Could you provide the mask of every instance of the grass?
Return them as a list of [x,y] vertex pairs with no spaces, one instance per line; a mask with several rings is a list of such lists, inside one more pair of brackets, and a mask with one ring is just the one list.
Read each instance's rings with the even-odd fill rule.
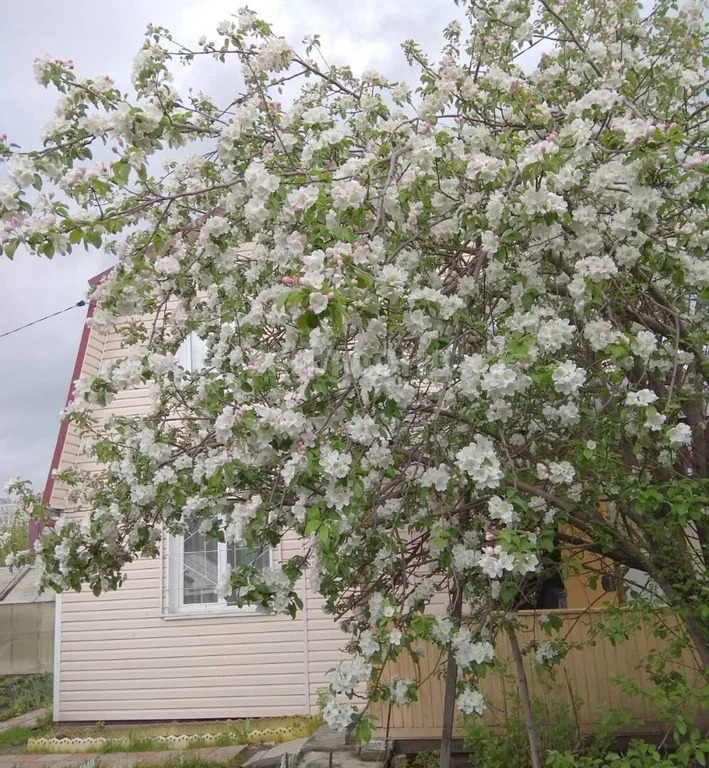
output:
[[49,706],[52,700],[53,684],[52,674],[39,674],[37,675],[10,675],[0,677],[0,721],[9,719],[33,710]]
[[[99,722],[94,726],[83,726],[47,728],[50,722],[40,724],[27,737],[43,737],[61,739],[104,739],[103,743],[82,747],[82,751],[90,751],[100,754],[123,752],[155,752],[181,748],[158,740],[158,736],[193,736],[190,742],[182,747],[186,758],[191,751],[198,748],[278,742],[311,735],[321,723],[320,718],[311,716],[286,716],[279,718],[268,718],[249,720],[158,723],[142,725],[107,725]],[[30,747],[32,752],[56,752],[49,746],[34,744]],[[179,768],[185,768],[184,759],[180,759]],[[190,764],[186,768],[201,768]],[[59,750],[64,751],[65,747],[61,745]]]
[[23,726],[13,726],[1,732],[0,733],[0,746],[24,746],[29,738],[31,738],[37,735],[37,730]]
[[[167,744],[156,741],[151,737],[129,734],[127,745],[120,742],[106,742],[98,751],[102,754],[125,752],[167,751],[172,748]],[[192,741],[186,749],[189,750],[199,748],[228,746],[247,743],[248,736],[244,733],[234,732],[226,732],[209,741],[199,739]]]

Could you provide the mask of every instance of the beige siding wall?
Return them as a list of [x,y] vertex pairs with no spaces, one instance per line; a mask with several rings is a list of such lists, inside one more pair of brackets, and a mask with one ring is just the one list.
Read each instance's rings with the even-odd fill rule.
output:
[[[59,643],[56,656],[55,719],[63,721],[97,721],[253,717],[317,711],[318,691],[327,686],[327,674],[343,656],[340,650],[346,638],[332,619],[323,612],[321,598],[303,583],[304,610],[293,620],[285,616],[236,612],[191,616],[170,613],[168,556],[153,560],[141,559],[126,568],[126,583],[118,591],[97,597],[88,592],[64,594],[58,606]],[[95,372],[102,361],[109,362],[125,355],[119,334],[104,338],[92,331],[84,371]],[[122,392],[98,414],[140,414],[148,406],[145,390]],[[80,453],[78,436],[70,430],[60,467],[74,466],[85,471],[97,468],[93,461]],[[274,554],[274,561],[291,556],[302,548],[298,538],[290,537]],[[66,506],[65,490],[56,488],[52,503],[59,508]]]
[[[82,377],[95,375],[103,359],[106,337],[91,328],[86,348],[81,373]],[[77,462],[80,462],[80,439],[75,425],[69,425],[61,457],[58,466],[59,471],[78,466]],[[48,503],[50,507],[57,509],[65,509],[69,504],[67,496],[68,492],[67,486],[61,483],[55,483]]]
[[[310,590],[301,592],[307,607],[293,619],[278,615],[266,616],[235,611],[194,616],[169,613],[167,558],[138,560],[126,569],[127,583],[117,591],[97,598],[89,593],[65,593],[61,602],[61,643],[58,658],[58,700],[55,704],[55,718],[63,721],[128,720],[253,717],[317,711],[317,691],[326,685],[327,672],[343,657],[340,649],[345,637],[330,617],[323,613],[318,597]],[[301,547],[297,539],[291,537],[275,555],[288,557]]]

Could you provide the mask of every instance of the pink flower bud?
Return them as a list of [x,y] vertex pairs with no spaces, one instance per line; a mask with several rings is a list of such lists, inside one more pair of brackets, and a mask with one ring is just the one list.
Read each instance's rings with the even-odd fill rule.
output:
[[282,278],[282,284],[287,285],[293,285],[296,281],[297,280],[293,277],[287,276]]

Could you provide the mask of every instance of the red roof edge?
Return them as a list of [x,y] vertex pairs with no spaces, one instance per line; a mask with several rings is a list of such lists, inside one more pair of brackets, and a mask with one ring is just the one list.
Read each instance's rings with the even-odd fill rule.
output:
[[[73,401],[76,380],[80,377],[84,362],[91,330],[88,322],[93,316],[96,306],[96,300],[90,300],[87,307],[86,322],[83,328],[75,361],[65,407]],[[66,418],[61,422],[42,497],[42,504],[48,507],[54,487],[54,475],[59,466],[66,440],[69,424]],[[41,521],[31,520],[29,530],[29,543],[31,549],[41,532]],[[88,281],[90,286],[95,286],[102,282],[112,269],[110,268],[93,277]]]
[[113,267],[110,267],[93,277],[88,280],[89,285],[93,287],[97,285],[103,281],[108,275],[112,271]]

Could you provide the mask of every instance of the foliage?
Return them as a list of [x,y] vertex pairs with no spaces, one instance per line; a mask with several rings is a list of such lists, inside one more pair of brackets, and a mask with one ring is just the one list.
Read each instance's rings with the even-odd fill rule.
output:
[[[37,59],[36,79],[61,93],[55,117],[45,130],[43,150],[26,152],[3,142],[8,182],[0,190],[0,243],[9,258],[21,246],[41,256],[99,247],[118,256],[112,274],[95,290],[94,330],[122,334],[126,357],[78,384],[66,415],[83,434],[83,444],[104,469],[96,476],[70,469],[59,475],[89,519],[60,525],[39,540],[46,586],[100,592],[121,586],[123,566],[141,555],[157,555],[161,528],[178,534],[195,525],[219,539],[265,549],[294,534],[305,540],[303,552],[268,570],[246,565],[230,570],[219,593],[295,616],[304,569],[335,618],[344,616],[354,656],[334,674],[324,719],[337,728],[359,720],[361,737],[371,729],[352,700],[366,683],[370,699],[406,704],[417,696],[417,680],[380,681],[385,663],[427,641],[454,655],[459,669],[457,705],[467,715],[485,711],[477,683],[494,661],[493,639],[506,612],[520,603],[532,575],[560,568],[552,553],[559,544],[602,554],[622,566],[650,574],[662,599],[681,615],[705,666],[709,663],[707,364],[709,279],[707,210],[706,25],[700,5],[658,0],[647,8],[630,1],[470,0],[446,28],[443,55],[434,61],[412,40],[403,45],[419,86],[320,62],[317,36],[299,53],[251,11],[243,9],[194,47],[177,42],[163,27],[152,26],[133,66],[134,95],[123,95],[108,77],[78,78],[70,61]],[[220,106],[206,93],[179,94],[171,70],[198,57],[239,66],[244,89]],[[98,414],[116,395],[140,385],[147,387],[150,411],[137,417]],[[464,597],[466,622],[431,616],[427,606],[438,592]],[[188,371],[175,354],[191,333],[206,342],[206,363]],[[109,162],[98,159],[106,143],[115,154]]]
[[27,550],[28,544],[28,521],[19,508],[6,523],[0,524],[0,567],[9,565],[15,554]]
[[426,752],[420,752],[416,753],[410,763],[411,768],[438,768],[439,764],[439,753],[436,751],[428,751]]
[[[672,749],[663,749],[642,740],[632,740],[624,751],[617,748],[617,736],[629,722],[629,714],[621,710],[606,712],[599,727],[592,738],[583,739],[578,731],[573,712],[566,704],[559,702],[550,704],[538,699],[534,701],[535,719],[541,739],[542,757],[547,768],[656,768],[705,765],[705,756],[709,751],[709,741],[696,727],[689,730],[677,741]],[[469,751],[471,764],[479,768],[498,768],[503,765],[512,768],[530,768],[531,761],[527,744],[527,735],[524,723],[518,711],[507,714],[504,725],[495,729],[487,728],[476,723],[467,723],[465,729],[465,744]]]
[[662,751],[656,745],[640,740],[633,740],[624,752],[610,751],[598,757],[579,755],[566,751],[548,753],[546,764],[547,768],[671,768],[690,767],[697,768],[706,764],[706,757],[709,752],[709,739],[700,737],[697,730],[696,739],[682,744],[676,749],[669,751]]
[[[466,723],[464,734],[465,745],[470,751],[470,762],[478,768],[498,768],[503,765],[512,768],[531,768],[531,760],[528,747],[528,735],[521,712],[518,699],[511,698],[503,726],[498,729],[488,728],[473,721]],[[573,710],[566,702],[552,701],[535,697],[532,702],[534,716],[540,738],[540,746],[543,753],[553,750],[573,750],[581,746],[581,739]]]
[[16,675],[0,676],[0,721],[12,718],[33,710],[40,709],[51,705],[53,690],[53,678],[51,674],[39,674],[37,675]]
[[[627,710],[617,709],[596,713],[599,720],[593,735],[581,735],[577,718],[580,701],[555,701],[552,695],[532,700],[532,705],[542,758],[547,768],[646,768],[653,766],[703,766],[709,749],[709,740],[693,721],[693,717],[709,710],[709,689],[696,669],[687,668],[682,662],[689,648],[688,639],[675,617],[665,615],[636,600],[634,605],[621,610],[610,604],[601,620],[594,622],[592,631],[580,643],[574,644],[574,654],[594,644],[602,634],[619,644],[627,641],[640,626],[649,625],[650,632],[664,641],[646,657],[637,659],[637,664],[647,675],[642,685],[628,677],[612,678],[609,682],[620,687],[630,697],[646,700],[654,722],[664,725],[666,735],[660,747],[641,740],[632,740],[626,750],[619,749],[619,736],[629,730],[642,729],[643,723],[635,720]],[[465,742],[471,753],[471,763],[478,768],[496,768],[503,765],[513,768],[530,768],[532,763],[527,744],[527,731],[516,694],[511,707],[506,706],[504,724],[498,728],[487,728],[469,719],[465,725]],[[556,675],[556,665],[571,648],[561,640],[561,650],[550,662],[536,665],[541,682],[552,686]],[[538,643],[530,642],[524,653],[538,652]]]

